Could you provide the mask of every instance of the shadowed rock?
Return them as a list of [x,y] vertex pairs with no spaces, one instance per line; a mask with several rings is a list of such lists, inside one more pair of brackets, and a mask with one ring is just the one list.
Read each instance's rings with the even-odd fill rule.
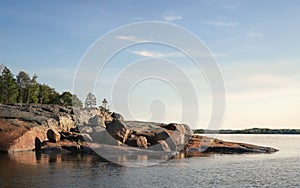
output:
[[135,137],[127,139],[126,144],[130,146],[137,147],[147,148],[147,144],[148,145],[146,137],[142,136],[135,136]]
[[125,123],[120,119],[112,119],[114,120],[110,123],[106,124],[106,129],[109,134],[114,138],[117,140],[118,140],[123,143],[125,143],[127,139],[130,132],[130,131],[127,127]]
[[171,150],[169,146],[165,140],[158,140],[156,144],[149,147],[148,148],[149,150],[160,151],[171,152]]
[[60,134],[58,132],[51,129],[49,129],[46,134],[49,141],[54,143],[58,141],[60,141]]

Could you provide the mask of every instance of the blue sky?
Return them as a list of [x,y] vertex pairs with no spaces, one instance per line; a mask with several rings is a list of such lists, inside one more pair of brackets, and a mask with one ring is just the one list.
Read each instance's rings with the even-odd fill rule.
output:
[[[190,1],[186,2],[178,1],[125,1],[1,1],[0,12],[0,63],[7,65],[16,75],[20,70],[24,70],[32,75],[37,73],[39,82],[46,83],[60,91],[68,90],[72,91],[73,80],[78,63],[91,44],[106,33],[117,27],[127,24],[144,21],[158,21],[176,24],[187,29],[202,39],[213,53],[218,61],[223,72],[226,87],[227,105],[223,128],[271,127],[276,128],[299,128],[300,97],[300,61],[300,36],[300,17],[299,12],[300,2],[295,0],[285,1],[258,1],[252,0],[238,1],[224,0]],[[140,57],[159,57],[170,58],[174,61],[180,60],[180,57],[171,57],[170,53],[164,49],[148,46],[137,49],[130,49],[132,53],[125,54],[121,57],[130,59],[133,55]],[[209,118],[209,113],[204,109],[210,109],[209,102],[203,105],[201,120],[197,128],[205,128]],[[176,121],[178,111],[166,117],[165,121]],[[139,114],[137,119],[147,119],[149,111],[144,114]],[[105,92],[100,93],[98,98],[107,97]],[[141,110],[137,106],[132,108],[137,112]],[[169,92],[161,92],[163,98]],[[142,104],[142,99],[137,103]]]

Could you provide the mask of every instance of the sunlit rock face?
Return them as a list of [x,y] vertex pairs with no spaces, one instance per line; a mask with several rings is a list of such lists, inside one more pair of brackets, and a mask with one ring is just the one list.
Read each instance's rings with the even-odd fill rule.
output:
[[[0,151],[11,152],[34,150],[36,138],[42,141],[51,139],[58,141],[60,140],[60,136],[57,132],[67,132],[73,129],[73,130],[79,125],[88,124],[98,126],[105,126],[104,122],[112,120],[111,119],[110,115],[95,108],[93,109],[77,109],[77,111],[71,107],[65,107],[57,105],[33,104],[17,104],[13,105],[0,105]],[[57,134],[49,134],[47,139],[47,131],[50,129]]]

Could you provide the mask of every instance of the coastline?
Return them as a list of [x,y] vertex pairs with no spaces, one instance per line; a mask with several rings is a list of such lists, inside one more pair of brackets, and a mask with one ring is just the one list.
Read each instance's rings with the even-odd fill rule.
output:
[[111,151],[124,156],[134,153],[137,155],[151,155],[171,158],[194,157],[204,156],[208,154],[233,154],[256,153],[273,153],[278,151],[277,149],[236,142],[229,142],[204,136],[196,135],[187,125],[173,123],[169,124],[153,123],[149,122],[125,121],[123,117],[119,114],[109,114],[97,109],[81,109],[77,112],[70,107],[64,107],[56,105],[33,105],[0,105],[0,122],[1,128],[0,135],[0,150],[10,153],[21,151],[33,151],[44,153],[74,153],[95,154],[95,148],[100,149],[101,154],[105,155]]

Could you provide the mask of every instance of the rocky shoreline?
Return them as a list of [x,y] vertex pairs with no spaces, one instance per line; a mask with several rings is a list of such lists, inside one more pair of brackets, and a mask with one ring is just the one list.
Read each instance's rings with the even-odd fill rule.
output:
[[170,158],[185,157],[195,157],[204,156],[210,154],[231,154],[254,153],[272,153],[278,151],[277,149],[242,143],[229,142],[194,134],[193,132],[187,125],[174,123],[166,124],[145,122],[127,121],[119,114],[115,113],[111,115],[96,108],[88,109],[85,108],[77,109],[55,105],[40,105],[24,104],[22,105],[0,105],[0,151],[10,153],[22,151],[35,151],[41,153],[59,153],[63,154],[71,153],[98,154],[106,158],[125,156],[130,157],[144,155],[156,158],[166,157]]

